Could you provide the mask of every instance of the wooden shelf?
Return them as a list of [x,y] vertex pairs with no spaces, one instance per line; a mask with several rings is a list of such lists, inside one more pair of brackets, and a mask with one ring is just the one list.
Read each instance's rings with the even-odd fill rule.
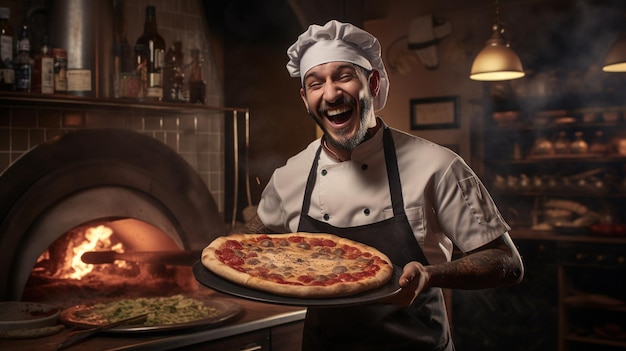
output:
[[626,348],[626,341],[618,340],[605,339],[595,336],[583,336],[569,335],[564,338],[568,341],[575,341],[575,342],[591,344],[608,346]]
[[534,230],[530,228],[513,228],[510,232],[511,237],[515,240],[540,240],[562,242],[580,242],[587,243],[610,244],[626,244],[626,237],[604,237],[585,235],[568,235],[562,234],[552,231],[544,231]]
[[68,95],[51,94],[51,95],[31,93],[0,92],[0,104],[17,105],[23,104],[47,106],[68,107],[84,109],[91,109],[95,108],[102,109],[104,108],[112,110],[127,109],[193,113],[210,111],[223,112],[221,111],[239,112],[244,113],[248,112],[248,108],[227,107],[211,106],[199,104],[163,102],[157,101],[142,101],[130,99],[109,99]]

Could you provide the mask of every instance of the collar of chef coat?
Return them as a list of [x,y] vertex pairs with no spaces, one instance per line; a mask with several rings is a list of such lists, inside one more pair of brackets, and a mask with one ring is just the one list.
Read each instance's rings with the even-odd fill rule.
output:
[[383,129],[387,127],[383,120],[377,116],[376,118],[378,123],[382,124],[381,125],[373,136],[359,144],[351,153],[351,159],[348,161],[338,161],[325,150],[322,154],[325,160],[320,160],[322,164],[333,163],[350,162],[360,163],[365,159],[371,154],[380,151],[383,147]]

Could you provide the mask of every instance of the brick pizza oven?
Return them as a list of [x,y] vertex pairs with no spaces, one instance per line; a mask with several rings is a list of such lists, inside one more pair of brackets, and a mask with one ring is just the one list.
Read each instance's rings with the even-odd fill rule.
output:
[[[146,290],[154,294],[170,293],[196,286],[190,267],[154,263],[130,262],[130,268],[120,269],[111,264],[99,265],[80,282],[76,280],[60,288],[59,272],[62,268],[58,260],[69,255],[66,247],[77,244],[91,228],[106,227],[112,234],[111,239],[127,253],[158,253],[179,252],[195,255],[213,238],[225,233],[228,227],[223,218],[223,120],[230,115],[224,111],[208,111],[204,108],[185,110],[162,108],[157,110],[134,106],[125,111],[102,111],[103,107],[63,106],[27,107],[14,101],[3,113],[8,113],[14,143],[22,128],[32,133],[42,126],[42,118],[57,115],[63,130],[54,129],[55,135],[19,154],[0,175],[0,300],[35,300],[43,302],[77,303],[98,294],[112,297],[134,293],[147,296]],[[32,115],[35,122],[29,127],[19,126]],[[119,249],[98,246],[92,251]],[[68,295],[79,300],[67,302],[67,296],[60,295]],[[217,187],[217,202],[211,187]],[[104,115],[110,116],[104,123],[99,123]],[[103,267],[112,267],[105,276]],[[80,126],[72,124],[78,119]]]

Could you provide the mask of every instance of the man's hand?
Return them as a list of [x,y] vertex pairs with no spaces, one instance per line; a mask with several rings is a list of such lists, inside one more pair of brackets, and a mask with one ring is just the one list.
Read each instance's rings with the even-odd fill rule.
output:
[[429,276],[429,274],[423,265],[416,261],[408,263],[404,266],[402,275],[399,279],[399,284],[401,291],[395,295],[381,302],[383,303],[392,304],[400,306],[407,306],[411,305],[417,296],[425,289]]
[[515,284],[519,283],[523,279],[524,268],[520,257],[508,234],[504,235],[481,247],[468,253],[464,256],[455,260],[441,264],[424,266],[417,262],[411,262],[405,265],[398,284],[402,289],[398,294],[381,302],[404,306],[409,306],[423,290],[429,287],[436,287],[452,289],[484,289]]

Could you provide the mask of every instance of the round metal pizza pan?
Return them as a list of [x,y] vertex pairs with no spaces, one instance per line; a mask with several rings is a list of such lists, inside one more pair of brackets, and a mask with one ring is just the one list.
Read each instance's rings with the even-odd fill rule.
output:
[[[239,304],[223,299],[207,298],[202,300],[208,306],[216,309],[216,314],[210,317],[182,323],[154,325],[135,324],[123,325],[104,330],[105,333],[125,333],[148,332],[159,332],[201,327],[205,328],[219,325],[238,316],[242,312],[242,308]],[[60,320],[65,324],[86,328],[100,327],[102,323],[93,322],[93,317],[89,318],[90,311],[93,309],[93,305],[81,305],[73,306],[61,311]]]
[[338,307],[359,305],[371,303],[390,297],[398,293],[400,290],[398,283],[400,277],[402,273],[402,269],[398,266],[394,266],[394,271],[391,279],[384,285],[378,288],[353,295],[335,298],[300,298],[283,296],[277,295],[262,291],[248,288],[231,282],[215,274],[209,270],[199,261],[193,265],[193,272],[196,279],[205,286],[220,292],[234,296],[261,302],[285,305],[311,307]]

